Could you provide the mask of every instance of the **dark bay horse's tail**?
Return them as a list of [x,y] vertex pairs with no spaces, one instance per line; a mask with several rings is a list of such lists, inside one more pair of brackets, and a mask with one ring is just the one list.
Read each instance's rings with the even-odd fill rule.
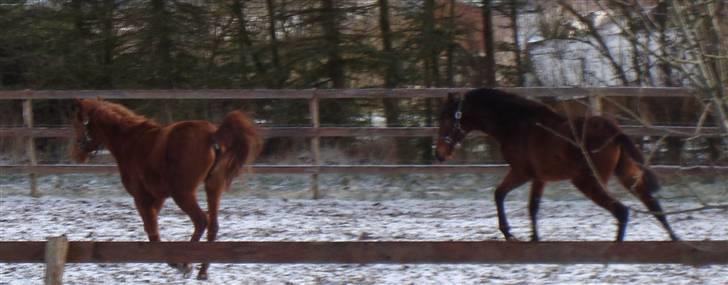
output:
[[645,161],[643,154],[637,147],[633,141],[623,133],[620,133],[616,138],[617,142],[621,145],[622,150],[617,168],[616,174],[626,187],[633,189],[636,187],[643,188],[639,190],[655,193],[660,189],[660,186],[658,178],[654,171],[648,168],[644,165]]
[[256,124],[246,115],[239,111],[233,111],[226,115],[213,137],[214,141],[220,146],[216,167],[222,167],[225,172],[225,178],[229,184],[244,165],[248,165],[252,162],[262,149],[263,141],[258,131]]

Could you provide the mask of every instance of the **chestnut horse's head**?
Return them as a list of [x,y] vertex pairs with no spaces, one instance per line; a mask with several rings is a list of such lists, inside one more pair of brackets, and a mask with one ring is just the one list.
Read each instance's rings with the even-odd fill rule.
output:
[[463,104],[464,98],[458,94],[449,93],[447,98],[444,102],[439,119],[439,124],[438,137],[436,145],[436,156],[439,161],[444,161],[451,158],[454,150],[462,141],[465,137],[468,131],[463,128]]
[[74,133],[71,151],[71,157],[75,162],[82,163],[88,161],[90,154],[99,149],[101,145],[100,141],[95,137],[96,133],[94,125],[91,121],[91,114],[95,108],[97,101],[93,100],[74,99],[74,114],[72,120],[72,125]]

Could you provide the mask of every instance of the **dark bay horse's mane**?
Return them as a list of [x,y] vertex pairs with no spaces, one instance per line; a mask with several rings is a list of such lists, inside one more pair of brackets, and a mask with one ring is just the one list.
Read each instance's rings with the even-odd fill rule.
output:
[[512,94],[501,90],[485,88],[481,88],[472,90],[466,93],[464,107],[468,108],[477,113],[484,109],[492,114],[495,119],[499,122],[510,124],[514,122],[550,120],[561,121],[566,117],[557,113],[548,106],[542,103]]

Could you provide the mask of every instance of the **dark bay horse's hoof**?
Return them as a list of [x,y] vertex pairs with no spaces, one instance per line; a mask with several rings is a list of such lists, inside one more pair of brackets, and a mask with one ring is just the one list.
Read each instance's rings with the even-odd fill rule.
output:
[[511,242],[520,242],[520,240],[514,236],[508,236],[507,238],[506,236],[506,241]]

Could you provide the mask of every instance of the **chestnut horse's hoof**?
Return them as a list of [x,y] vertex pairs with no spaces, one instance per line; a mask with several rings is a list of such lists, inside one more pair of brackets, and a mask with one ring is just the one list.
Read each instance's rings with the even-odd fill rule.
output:
[[169,263],[169,266],[176,269],[180,272],[182,273],[184,278],[189,278],[191,275],[192,270],[192,266],[190,264],[182,263]]
[[197,277],[197,280],[208,280],[208,274],[205,272],[200,272]]

